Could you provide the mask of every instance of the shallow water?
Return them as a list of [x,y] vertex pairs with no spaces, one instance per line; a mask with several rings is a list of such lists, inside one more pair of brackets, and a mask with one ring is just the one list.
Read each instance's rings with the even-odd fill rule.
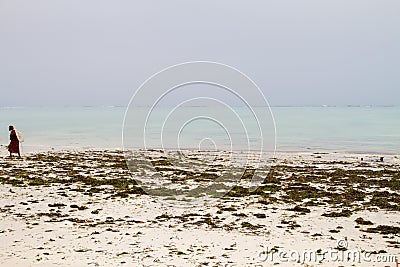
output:
[[[394,154],[400,153],[400,107],[272,107],[276,130],[276,147],[278,151],[329,151],[383,153]],[[8,141],[8,125],[12,124],[24,134],[25,142],[22,146],[25,152],[51,149],[112,148],[122,148],[122,128],[125,111],[125,107],[44,107],[8,108],[2,107],[0,111],[0,144],[6,145]],[[183,116],[207,115],[210,109],[205,107],[182,107],[170,124],[163,131],[164,148],[174,148],[191,149],[195,148],[210,149],[231,149],[231,139],[235,150],[247,150],[247,138],[252,149],[258,150],[258,140],[257,123],[252,121],[251,114],[243,108],[234,108],[245,123],[248,136],[244,135],[243,127],[224,114],[219,114],[226,117],[223,123],[229,126],[229,136],[223,131],[208,121],[198,121],[192,123],[182,131],[179,145],[177,141],[178,130],[183,126],[179,119]],[[161,126],[171,109],[165,108],[158,108],[153,111],[150,122],[147,126],[146,139],[151,148],[158,148],[161,143]],[[139,148],[143,147],[143,137],[134,137],[130,141],[129,146]],[[267,135],[264,149],[270,150],[273,142],[273,135]],[[127,125],[138,130],[142,130],[144,125]],[[213,113],[216,117],[219,111],[214,109]],[[268,125],[269,130],[274,130]]]

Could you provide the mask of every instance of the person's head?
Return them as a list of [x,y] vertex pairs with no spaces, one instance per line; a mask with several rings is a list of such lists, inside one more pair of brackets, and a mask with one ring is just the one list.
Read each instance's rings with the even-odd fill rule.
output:
[[9,127],[9,131],[15,130],[14,129],[14,128],[11,124]]

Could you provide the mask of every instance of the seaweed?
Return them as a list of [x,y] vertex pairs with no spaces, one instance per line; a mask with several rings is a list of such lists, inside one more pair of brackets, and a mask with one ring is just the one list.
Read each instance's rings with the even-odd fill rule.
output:
[[374,233],[379,233],[383,235],[392,234],[399,235],[400,233],[400,227],[385,225],[380,225],[374,228],[368,228],[365,230],[364,230],[365,232]]
[[360,217],[356,219],[355,222],[359,225],[373,225],[373,223],[371,221],[363,219],[364,218]]
[[335,212],[327,213],[322,214],[322,216],[327,217],[350,217],[352,215],[352,211],[351,211],[347,209],[343,209],[343,210],[339,212]]

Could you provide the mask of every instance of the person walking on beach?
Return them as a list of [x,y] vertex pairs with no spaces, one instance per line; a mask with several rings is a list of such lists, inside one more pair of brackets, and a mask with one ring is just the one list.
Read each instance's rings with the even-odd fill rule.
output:
[[19,140],[17,134],[17,133],[13,126],[10,125],[9,127],[10,135],[10,143],[8,147],[8,151],[10,152],[10,157],[12,157],[12,153],[17,153],[19,157],[21,157],[19,147]]

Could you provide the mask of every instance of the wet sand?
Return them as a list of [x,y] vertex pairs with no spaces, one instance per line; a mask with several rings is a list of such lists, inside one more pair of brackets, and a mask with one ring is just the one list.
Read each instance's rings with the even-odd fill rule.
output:
[[[0,207],[1,225],[0,266],[9,266],[202,266],[270,266],[275,263],[279,266],[397,266],[392,262],[331,262],[321,258],[316,262],[286,262],[278,259],[278,251],[295,251],[313,250],[320,254],[327,250],[348,251],[358,250],[368,254],[375,261],[381,256],[400,255],[400,191],[399,158],[393,155],[386,155],[383,163],[378,161],[379,156],[335,153],[277,153],[270,163],[248,169],[257,171],[262,179],[261,185],[255,190],[249,190],[248,186],[251,175],[246,175],[230,190],[222,190],[223,197],[207,196],[214,200],[204,205],[186,207],[175,202],[183,188],[194,188],[198,185],[210,184],[222,174],[229,164],[229,153],[219,152],[218,162],[211,166],[194,164],[189,160],[186,166],[177,166],[168,162],[162,154],[157,152],[135,152],[128,163],[130,170],[121,151],[65,151],[32,154],[20,159],[0,158]],[[152,195],[137,184],[141,177],[156,177],[152,170],[168,180],[172,189],[166,194]],[[185,155],[187,159],[197,160],[205,155],[197,151],[192,151]],[[145,167],[144,157],[150,160],[152,166]],[[191,198],[182,200],[187,203],[198,196],[191,194]],[[274,262],[270,261],[273,254]]]

